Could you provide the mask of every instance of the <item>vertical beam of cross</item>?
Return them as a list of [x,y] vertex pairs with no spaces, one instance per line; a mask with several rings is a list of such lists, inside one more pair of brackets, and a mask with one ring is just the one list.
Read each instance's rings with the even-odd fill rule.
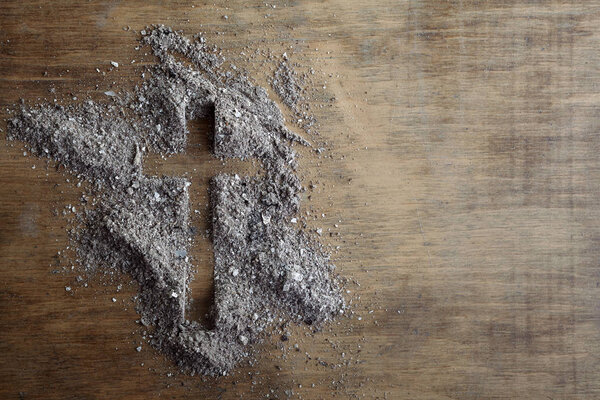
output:
[[191,292],[196,301],[194,309],[188,319],[201,319],[207,313],[212,302],[213,287],[212,282],[214,261],[211,240],[203,232],[211,229],[212,225],[210,209],[209,183],[212,177],[222,173],[254,176],[260,174],[261,170],[260,163],[256,160],[246,160],[228,159],[224,162],[213,155],[212,147],[214,124],[212,118],[206,118],[189,121],[188,126],[189,131],[187,145],[184,152],[166,157],[151,153],[144,158],[144,173],[149,175],[182,176],[190,180],[192,184],[189,189],[190,199],[190,222],[197,230],[191,250],[192,256],[192,262],[198,269],[198,273],[191,286]]

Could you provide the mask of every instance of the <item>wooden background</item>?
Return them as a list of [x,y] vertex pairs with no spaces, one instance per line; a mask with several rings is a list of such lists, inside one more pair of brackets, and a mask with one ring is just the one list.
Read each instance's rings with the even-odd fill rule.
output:
[[[313,67],[322,139],[330,149],[321,158],[302,149],[301,167],[304,183],[317,183],[304,207],[326,215],[310,224],[324,229],[323,242],[341,249],[333,256],[342,274],[361,283],[348,285],[356,314],[311,337],[303,327],[294,330],[289,342],[266,342],[258,362],[219,380],[184,376],[146,345],[137,353],[140,335],[130,297],[136,292],[126,277],[115,278],[115,285],[78,288],[74,273],[54,274],[57,252],[65,248],[67,219],[51,212],[77,202],[81,192],[47,161],[23,156],[20,143],[0,148],[0,399],[288,398],[319,399],[502,399],[506,398],[551,399],[600,398],[600,223],[600,95],[600,1],[421,0],[387,1],[234,1],[217,4],[213,1],[1,1],[0,6],[0,116],[17,100],[70,102],[129,85],[141,72],[130,60],[150,61],[135,50],[136,31],[151,23],[163,23],[191,34],[202,31],[237,64],[247,66],[259,82],[265,82],[275,61],[241,56],[257,48],[280,56],[285,50],[303,68]],[[195,223],[202,227],[206,181],[221,165],[209,156],[201,132],[193,137],[188,155],[146,163],[150,170],[180,174],[195,167],[193,200],[201,211]],[[193,292],[201,309],[210,293],[210,242],[200,237],[196,252],[200,268]],[[118,61],[121,67],[111,71],[109,61]],[[319,101],[335,97],[333,104]]]

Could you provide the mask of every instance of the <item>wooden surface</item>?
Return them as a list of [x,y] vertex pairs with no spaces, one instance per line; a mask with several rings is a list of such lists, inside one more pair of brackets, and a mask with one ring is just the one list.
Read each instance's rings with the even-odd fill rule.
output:
[[[318,108],[322,139],[334,149],[321,158],[304,150],[301,165],[304,182],[318,183],[305,207],[327,215],[310,225],[341,233],[322,237],[324,242],[341,249],[334,257],[341,273],[361,283],[348,285],[349,297],[360,296],[355,316],[311,337],[299,327],[288,342],[265,343],[257,365],[241,367],[233,376],[209,380],[181,375],[148,346],[136,353],[140,338],[130,298],[136,291],[132,284],[115,294],[115,286],[94,285],[66,293],[76,274],[54,274],[57,253],[66,246],[66,219],[51,212],[77,202],[80,190],[44,161],[22,156],[21,145],[1,147],[0,164],[0,399],[55,399],[244,398],[287,397],[309,399],[347,398],[430,399],[600,399],[600,223],[600,95],[600,1],[551,1],[275,1],[276,9],[259,2],[226,2],[228,9],[212,2],[111,1],[4,1],[0,5],[0,104],[5,118],[6,107],[19,100],[84,98],[140,76],[130,59],[139,58],[133,31],[152,23],[164,23],[191,34],[202,31],[242,66],[244,46],[288,54],[304,67],[314,66],[321,96],[336,99],[331,107]],[[194,201],[202,211],[206,179],[221,166],[208,155],[199,133],[187,156],[148,164],[150,169],[177,173],[196,167]],[[194,293],[202,309],[210,294],[210,243],[203,238],[195,251],[200,261]],[[270,71],[262,63],[245,63],[262,83]],[[121,64],[117,71],[108,71],[111,59]],[[343,353],[350,363],[337,368]],[[298,342],[300,351],[287,350]]]

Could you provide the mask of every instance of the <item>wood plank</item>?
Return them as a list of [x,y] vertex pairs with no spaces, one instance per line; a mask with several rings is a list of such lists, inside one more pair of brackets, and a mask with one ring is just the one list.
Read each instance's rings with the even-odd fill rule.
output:
[[[178,375],[170,363],[147,346],[138,354],[139,330],[130,298],[137,291],[132,284],[115,294],[116,283],[130,280],[115,276],[115,284],[65,292],[76,274],[53,274],[56,253],[65,247],[67,221],[51,212],[77,202],[80,191],[44,161],[23,156],[20,144],[2,146],[0,161],[0,398],[101,399],[188,398],[286,398],[286,390],[303,399],[344,398],[432,399],[521,398],[600,398],[599,241],[600,141],[597,136],[600,111],[600,1],[528,1],[420,0],[359,2],[354,0],[294,1],[253,2],[154,1],[5,1],[0,6],[0,117],[7,118],[7,109],[21,97],[29,101],[97,97],[113,83],[120,88],[139,78],[139,69],[128,61],[151,62],[135,48],[135,32],[150,23],[163,23],[192,34],[202,31],[238,66],[246,66],[264,85],[272,67],[240,55],[245,46],[289,54],[304,67],[315,67],[320,96],[337,100],[316,110],[323,141],[334,147],[321,158],[303,150],[301,169],[304,182],[318,183],[304,207],[326,214],[311,225],[341,233],[322,240],[341,249],[334,257],[341,273],[361,283],[349,286],[349,297],[360,296],[354,319],[346,319],[311,337],[299,326],[289,342],[265,343],[257,365],[241,367],[234,375],[214,380]],[[201,208],[206,200],[206,179],[219,167],[201,146],[169,162],[150,161],[147,168],[176,173],[198,168],[192,200]],[[210,243],[204,241],[194,250],[202,262],[194,290],[201,308],[210,289]],[[343,351],[350,363],[341,367],[321,366],[317,359],[338,364]],[[120,63],[118,70],[108,72],[111,59]]]

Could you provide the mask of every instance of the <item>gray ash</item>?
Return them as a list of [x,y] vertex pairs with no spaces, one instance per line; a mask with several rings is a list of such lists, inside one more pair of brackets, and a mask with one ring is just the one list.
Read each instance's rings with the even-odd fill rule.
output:
[[7,138],[25,141],[34,154],[51,158],[58,161],[66,167],[99,185],[108,186],[117,185],[140,174],[142,163],[142,147],[134,125],[123,116],[115,106],[103,105],[88,101],[79,106],[44,105],[33,107],[23,107],[17,117],[9,121]]
[[[137,308],[143,324],[155,327],[150,344],[168,355],[187,372],[216,375],[225,374],[250,353],[251,345],[261,340],[266,329],[277,317],[312,324],[323,324],[344,311],[345,305],[333,266],[321,245],[291,223],[299,208],[302,187],[296,172],[296,156],[291,142],[308,143],[287,129],[279,109],[262,88],[253,85],[243,76],[232,77],[220,69],[222,61],[201,37],[191,40],[168,28],[157,26],[142,32],[142,42],[149,45],[159,61],[148,78],[137,87],[130,103],[121,106],[101,104],[90,101],[78,106],[61,107],[49,106],[22,107],[9,124],[8,139],[23,140],[35,154],[54,159],[92,183],[94,200],[81,215],[81,226],[76,235],[78,263],[89,271],[105,268],[117,268],[130,274],[140,285]],[[221,174],[211,180],[212,234],[214,253],[214,304],[211,311],[211,327],[186,318],[190,302],[189,284],[193,276],[193,267],[187,255],[194,236],[189,224],[189,181],[183,178],[147,176],[142,171],[143,156],[150,150],[163,154],[184,152],[188,134],[187,121],[213,115],[215,120],[213,152],[219,158],[259,159],[265,172],[256,177]],[[183,56],[188,62],[178,61]]]
[[297,82],[298,78],[295,70],[291,68],[286,60],[282,60],[275,72],[272,80],[271,81],[271,85],[283,102],[286,105],[296,112],[298,111],[298,104],[302,97],[302,89]]
[[270,81],[271,86],[285,105],[290,108],[294,115],[298,124],[308,133],[312,134],[317,133],[315,129],[316,119],[310,110],[310,107],[304,94],[307,91],[300,85],[304,80],[296,71],[288,59],[287,54],[284,53],[284,59],[279,64]]

